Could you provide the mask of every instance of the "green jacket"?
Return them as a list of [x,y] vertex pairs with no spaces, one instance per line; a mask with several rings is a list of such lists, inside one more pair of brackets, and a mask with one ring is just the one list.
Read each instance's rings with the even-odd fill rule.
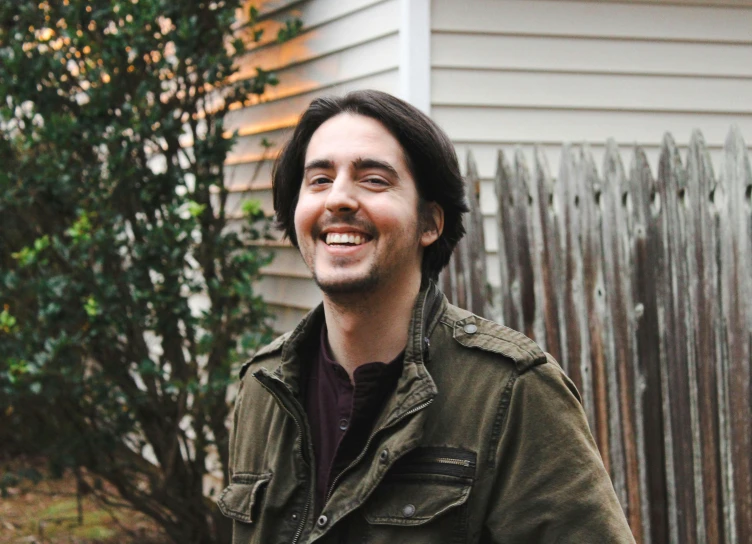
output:
[[388,399],[362,454],[339,475],[318,519],[313,519],[314,467],[310,433],[300,394],[304,387],[301,371],[317,350],[324,309],[316,308],[295,329],[258,352],[241,370],[241,388],[236,403],[230,447],[230,483],[217,501],[223,513],[234,520],[233,543],[345,543],[349,544],[524,543],[630,543],[634,541],[587,424],[578,393],[556,362],[526,336],[448,304],[433,284],[420,293],[414,309],[402,374],[392,397]]

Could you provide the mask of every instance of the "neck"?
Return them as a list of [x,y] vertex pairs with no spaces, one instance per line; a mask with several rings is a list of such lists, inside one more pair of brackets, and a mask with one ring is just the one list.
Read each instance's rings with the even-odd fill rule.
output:
[[398,286],[390,285],[388,289],[378,289],[370,293],[332,297],[325,295],[323,300],[329,345],[334,358],[347,372],[352,382],[355,370],[361,365],[372,362],[390,363],[404,350],[407,343],[411,318],[414,305],[420,290],[420,275],[415,281],[403,282]]

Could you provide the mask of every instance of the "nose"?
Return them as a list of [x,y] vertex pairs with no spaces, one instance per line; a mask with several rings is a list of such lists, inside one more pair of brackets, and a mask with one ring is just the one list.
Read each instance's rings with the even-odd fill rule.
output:
[[355,194],[355,189],[353,181],[345,174],[340,174],[333,182],[326,199],[326,209],[333,214],[351,214],[356,212],[359,208],[359,204]]

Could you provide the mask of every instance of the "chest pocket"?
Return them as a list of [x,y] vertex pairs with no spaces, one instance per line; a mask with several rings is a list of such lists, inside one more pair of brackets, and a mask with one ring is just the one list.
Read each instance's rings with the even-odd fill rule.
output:
[[223,515],[240,522],[250,524],[257,520],[261,507],[263,492],[271,479],[272,473],[257,474],[240,473],[233,475],[231,484],[223,491],[218,500],[217,504]]
[[411,543],[448,542],[465,542],[467,533],[467,502],[475,477],[476,457],[474,453],[454,448],[432,447],[417,449],[397,461],[362,508],[362,513],[369,526],[370,542],[389,542],[393,539],[403,539],[408,536]]

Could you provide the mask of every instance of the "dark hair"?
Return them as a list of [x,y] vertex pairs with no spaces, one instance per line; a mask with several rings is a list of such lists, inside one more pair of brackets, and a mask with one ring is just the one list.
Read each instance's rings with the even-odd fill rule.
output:
[[304,162],[308,144],[314,132],[327,120],[341,113],[357,114],[377,120],[394,136],[402,147],[407,165],[415,181],[420,199],[427,202],[437,202],[444,210],[444,229],[439,239],[425,249],[422,265],[423,278],[436,279],[440,271],[449,261],[454,247],[465,233],[461,214],[469,211],[466,200],[464,185],[454,147],[448,137],[427,115],[408,103],[386,93],[373,90],[362,90],[349,93],[343,97],[325,97],[314,100],[303,114],[292,135],[276,161],[273,171],[273,197],[277,225],[297,248],[297,242],[294,224],[294,216],[304,172]]

